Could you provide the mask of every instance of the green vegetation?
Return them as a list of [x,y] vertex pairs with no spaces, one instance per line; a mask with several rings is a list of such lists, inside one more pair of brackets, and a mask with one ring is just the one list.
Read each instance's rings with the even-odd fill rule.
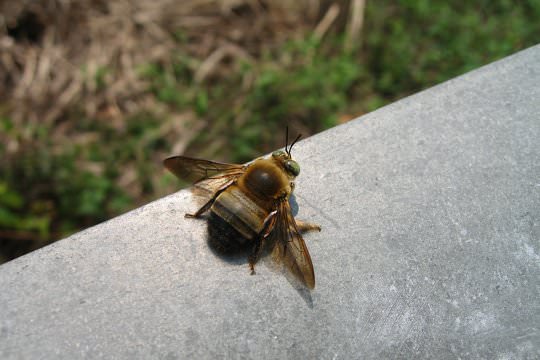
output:
[[538,43],[540,31],[540,1],[513,1],[501,0],[497,1],[453,2],[419,0],[417,1],[381,2],[368,2],[371,8],[366,16],[366,61],[375,80],[373,90],[377,93],[394,98],[449,79],[519,50]]
[[[120,123],[87,117],[80,108],[58,123],[16,127],[11,119],[8,104],[0,102],[0,221],[0,263],[85,227],[99,222],[174,190],[177,183],[161,170],[161,159],[170,154],[183,130],[172,131],[180,120],[169,117],[168,113],[183,114],[187,129],[193,128],[194,134],[187,141],[186,152],[190,155],[241,163],[283,145],[282,132],[286,124],[305,133],[316,133],[403,97],[535,44],[540,33],[540,1],[484,1],[455,3],[422,1],[368,1],[366,10],[361,43],[353,51],[344,51],[344,31],[329,32],[319,41],[308,33],[276,46],[266,48],[255,58],[244,59],[234,58],[224,63],[224,74],[211,74],[202,81],[196,81],[196,71],[204,60],[182,50],[190,35],[179,31],[175,37],[179,47],[172,55],[171,66],[150,62],[136,71],[148,84],[147,91],[164,109],[130,116]],[[92,79],[96,88],[105,90],[111,70],[102,66]]]

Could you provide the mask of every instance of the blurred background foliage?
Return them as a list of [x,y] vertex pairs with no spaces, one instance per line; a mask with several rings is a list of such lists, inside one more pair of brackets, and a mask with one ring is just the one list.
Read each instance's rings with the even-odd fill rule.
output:
[[273,0],[61,0],[0,1],[0,239],[0,263],[6,261],[176,190],[179,184],[162,169],[161,160],[174,153],[232,162],[243,162],[283,146],[283,131],[287,124],[294,133],[312,134],[349,120],[408,95],[538,43],[540,31],[540,1],[483,0],[472,2],[443,1]]

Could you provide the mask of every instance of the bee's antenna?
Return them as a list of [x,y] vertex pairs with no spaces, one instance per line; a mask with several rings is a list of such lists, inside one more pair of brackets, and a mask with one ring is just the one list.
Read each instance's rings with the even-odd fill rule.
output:
[[291,150],[294,144],[300,139],[302,135],[300,133],[291,144],[289,147],[289,156],[291,156]]
[[291,156],[291,150],[294,144],[300,139],[302,135],[300,134],[296,137],[294,141],[288,147],[288,126],[286,126],[286,134],[285,151],[290,158]]

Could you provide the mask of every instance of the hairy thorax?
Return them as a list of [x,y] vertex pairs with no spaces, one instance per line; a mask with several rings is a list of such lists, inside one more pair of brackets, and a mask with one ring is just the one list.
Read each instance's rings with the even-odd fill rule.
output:
[[290,193],[291,190],[288,178],[276,162],[270,159],[261,159],[255,161],[247,170],[245,174],[239,179],[238,186],[246,190],[247,193],[256,197],[264,201],[274,200],[286,194]]

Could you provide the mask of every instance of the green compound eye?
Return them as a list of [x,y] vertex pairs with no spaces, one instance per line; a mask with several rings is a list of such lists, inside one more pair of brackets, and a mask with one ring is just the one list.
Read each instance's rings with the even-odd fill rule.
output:
[[294,176],[298,176],[300,172],[300,167],[298,163],[296,161],[292,160],[289,160],[285,162],[285,167],[289,173],[290,173]]
[[272,157],[276,158],[285,157],[286,157],[286,155],[285,151],[281,150],[277,150],[272,153]]

